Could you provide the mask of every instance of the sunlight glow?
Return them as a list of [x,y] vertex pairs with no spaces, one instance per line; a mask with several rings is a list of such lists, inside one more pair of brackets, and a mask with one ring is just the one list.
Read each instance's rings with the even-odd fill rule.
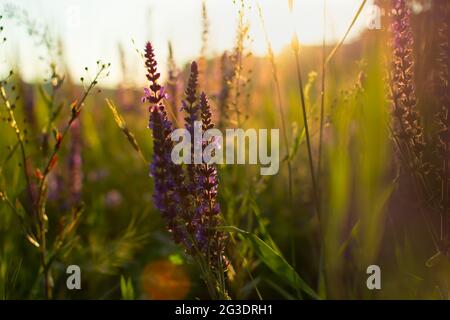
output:
[[[112,63],[112,73],[106,82],[113,84],[121,81],[118,50],[119,43],[124,48],[130,68],[137,71],[142,62],[135,51],[136,47],[141,48],[146,40],[152,40],[161,58],[167,56],[167,43],[170,39],[174,43],[175,60],[181,65],[198,55],[201,47],[201,0],[131,0],[125,3],[102,0],[91,1],[87,0],[71,1],[41,0],[19,0],[14,4],[27,10],[30,16],[40,22],[49,24],[49,30],[55,31],[62,41],[69,66],[76,79],[82,75],[87,62],[94,64],[98,58]],[[259,0],[263,14],[269,39],[275,53],[279,53],[283,48],[289,45],[294,27],[302,45],[321,45],[323,32],[323,0],[294,0],[293,13],[289,11],[289,0]],[[233,47],[239,1],[206,0],[210,29],[208,55],[212,56]],[[1,60],[6,60],[4,55],[15,58],[22,69],[25,78],[30,79],[42,77],[42,73],[47,71],[38,58],[40,52],[35,47],[34,41],[29,40],[24,29],[12,23],[6,23],[5,30],[11,40],[5,45],[6,53],[0,53]],[[327,42],[332,43],[338,41],[342,36],[361,2],[360,0],[327,0]],[[250,26],[251,47],[255,55],[263,55],[267,53],[267,47],[259,19],[256,2],[246,1],[247,18]],[[364,28],[365,21],[363,16],[349,36],[349,42]],[[143,82],[143,75],[133,80],[139,83]],[[11,2],[0,0],[0,6]],[[163,68],[165,62],[161,61]]]

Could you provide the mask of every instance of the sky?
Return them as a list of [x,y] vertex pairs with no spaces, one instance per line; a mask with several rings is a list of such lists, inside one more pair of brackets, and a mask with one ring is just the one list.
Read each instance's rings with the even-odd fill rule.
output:
[[[47,26],[50,35],[62,41],[66,63],[75,79],[84,76],[86,66],[93,68],[97,60],[112,63],[111,74],[104,82],[111,85],[121,81],[121,76],[118,50],[119,44],[124,50],[130,72],[137,75],[131,81],[138,83],[143,82],[142,61],[135,49],[142,50],[146,41],[151,40],[154,44],[158,59],[163,69],[165,64],[168,40],[172,42],[177,63],[181,65],[197,57],[200,51],[202,26],[201,13],[202,0],[129,0],[125,1],[97,0],[18,0],[10,1],[0,0],[0,9],[11,2],[15,6],[26,10],[29,16],[40,27]],[[323,31],[323,10],[324,0],[294,0],[293,12],[289,11],[288,0],[246,0],[247,6],[246,17],[250,25],[251,46],[255,55],[264,55],[267,51],[266,43],[258,14],[257,5],[261,7],[269,39],[276,53],[290,43],[294,29],[297,33],[301,44],[308,45],[321,44]],[[14,21],[3,18],[2,23],[4,30],[2,34],[9,40],[0,47],[0,59],[2,65],[10,61],[19,66],[24,77],[29,80],[42,78],[47,69],[46,63],[38,57],[46,55],[46,51],[38,46],[26,33],[26,28]],[[209,32],[208,55],[220,54],[223,50],[232,48],[236,32],[238,5],[239,1],[227,0],[205,0],[210,27]],[[361,0],[327,0],[327,12],[326,35],[328,44],[335,42],[342,37],[361,3]],[[356,37],[366,26],[369,14],[364,12],[349,37],[349,42]],[[0,72],[5,73],[5,67],[0,68]]]

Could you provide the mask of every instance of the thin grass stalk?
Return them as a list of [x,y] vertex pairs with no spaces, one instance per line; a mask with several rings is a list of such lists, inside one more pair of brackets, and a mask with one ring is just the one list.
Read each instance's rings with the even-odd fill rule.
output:
[[[322,170],[322,163],[323,141],[324,118],[325,102],[326,66],[326,23],[327,19],[326,10],[326,0],[324,0],[323,17],[323,23],[322,50],[322,65],[321,88],[320,117],[319,132],[318,160],[317,169],[318,189],[318,202],[322,201],[323,196],[322,191],[321,183],[320,179]],[[325,259],[324,260],[325,252],[324,247],[322,244],[321,248],[319,266],[320,273],[318,279],[318,287],[320,290],[320,283],[323,279],[322,276],[326,277],[325,276],[325,265],[324,267]],[[321,212],[319,210],[318,216],[321,216]]]
[[[75,102],[72,106],[72,115],[64,129],[61,135],[59,144],[61,144],[67,135],[73,123],[77,118],[79,114],[86,99],[92,90],[97,84],[99,78],[103,72],[106,68],[106,65],[103,65],[97,73],[94,79],[90,84],[83,95],[79,101]],[[39,188],[38,199],[42,196],[43,186],[45,183],[47,177],[56,161],[55,158],[60,149],[55,147],[45,167]]]
[[292,48],[295,56],[296,66],[296,70],[298,81],[298,87],[300,95],[301,101],[301,106],[303,117],[303,121],[305,130],[305,134],[307,145],[308,156],[311,178],[312,185],[313,189],[313,198],[315,203],[315,207],[318,221],[320,225],[320,205],[319,201],[317,184],[315,174],[314,163],[313,159],[311,141],[306,109],[305,96],[303,88],[303,84],[301,72],[301,68],[299,58],[299,47],[298,38],[295,33],[293,41]]
[[258,12],[260,20],[264,34],[268,52],[269,59],[272,67],[272,72],[273,80],[275,84],[277,100],[280,115],[280,119],[282,128],[283,138],[286,150],[286,158],[288,170],[289,199],[291,202],[293,198],[292,175],[292,169],[291,160],[289,156],[289,152],[290,148],[285,121],[285,117],[283,109],[280,85],[278,74],[277,67],[273,50],[270,40],[268,36],[266,27],[264,19],[260,5],[257,3]]
[[48,122],[44,130],[43,137],[42,147],[43,155],[47,156],[49,148],[50,133],[54,123],[60,110],[58,110],[61,106],[58,108],[55,103],[56,103],[57,91],[61,86],[65,78],[59,76],[56,71],[56,66],[54,63],[50,63],[51,74],[50,79],[51,79],[50,84],[50,93],[46,92],[43,86],[39,86],[39,90],[48,108],[48,112],[51,116],[49,117]]
[[234,92],[233,99],[231,103],[232,108],[236,115],[236,121],[237,127],[241,127],[241,111],[239,108],[239,101],[243,91],[241,87],[242,86],[241,81],[244,65],[244,50],[245,40],[248,35],[249,30],[249,26],[245,19],[245,4],[244,0],[241,0],[240,5],[238,23],[236,39],[236,42],[232,59],[234,69],[232,78],[230,81],[235,82],[231,85]]
[[[292,47],[295,57],[299,91],[301,100],[301,106],[302,110],[305,134],[307,145],[308,156],[311,178],[313,189],[313,197],[315,204],[315,212],[316,216],[319,226],[318,230],[319,232],[319,237],[322,241],[320,245],[321,258],[319,262],[320,274],[325,274],[322,269],[326,264],[324,254],[324,242],[323,244],[324,236],[323,227],[321,221],[321,208],[319,200],[319,193],[315,176],[314,163],[312,153],[312,149],[309,129],[306,109],[305,96],[303,88],[303,83],[301,73],[301,68],[299,58],[299,45],[298,38],[296,33],[294,33],[294,37],[292,43]],[[325,286],[327,281],[325,276],[324,278]]]
[[46,192],[48,176],[50,172],[57,162],[57,155],[60,150],[60,146],[70,130],[74,122],[78,117],[85,101],[91,91],[97,84],[100,76],[109,65],[102,65],[96,75],[94,79],[90,84],[80,100],[72,105],[72,114],[67,124],[62,133],[57,135],[57,142],[46,165],[43,173],[40,179],[36,203],[36,207],[39,233],[40,255],[41,263],[43,268],[45,291],[45,295],[47,299],[52,299],[51,266],[51,262],[47,262],[46,233],[47,231],[45,225],[48,218],[45,213],[45,205],[47,192]]
[[217,95],[217,102],[219,113],[220,118],[218,126],[221,130],[225,129],[226,120],[229,116],[227,113],[228,111],[231,87],[232,71],[229,66],[230,58],[226,50],[222,55],[220,61],[220,67],[221,79],[220,90]]
[[338,51],[345,41],[351,30],[355,24],[363,9],[367,2],[367,0],[363,0],[356,13],[346,32],[339,42],[338,42],[328,56],[326,60],[326,64],[328,64],[332,59],[336,53]]
[[208,49],[209,31],[209,24],[210,26],[208,15],[206,4],[206,0],[203,0],[202,3],[202,42],[201,51],[200,53],[202,58],[205,58]]
[[9,117],[10,121],[10,125],[13,129],[15,133],[20,150],[22,160],[22,164],[26,181],[27,188],[27,192],[31,206],[32,206],[33,202],[32,186],[29,174],[27,168],[27,160],[24,141],[24,138],[15,118],[14,108],[6,95],[6,91],[2,81],[0,83],[0,94],[1,98],[5,105],[8,112]]
[[201,43],[200,56],[198,60],[199,74],[199,81],[200,87],[207,91],[208,91],[208,85],[209,81],[207,79],[208,75],[207,74],[208,65],[207,56],[209,40],[209,30],[210,24],[205,0],[202,0],[201,15],[201,23],[202,27],[201,36]]
[[16,135],[19,145],[23,164],[24,174],[26,181],[31,210],[33,211],[33,216],[37,223],[38,227],[38,234],[39,244],[38,248],[40,253],[40,263],[43,270],[44,280],[45,295],[47,299],[52,298],[50,276],[46,267],[46,244],[44,228],[44,224],[38,210],[34,207],[34,198],[32,192],[32,187],[30,177],[27,168],[27,160],[23,136],[19,128],[15,118],[14,108],[11,104],[7,96],[3,84],[0,84],[0,95],[7,109],[10,119],[10,124]]
[[113,115],[114,120],[116,124],[125,136],[130,144],[137,153],[138,154],[140,159],[147,165],[148,161],[145,157],[139,144],[135,136],[131,130],[129,129],[127,124],[125,120],[119,112],[113,101],[107,98],[105,100],[107,104]]
[[35,210],[33,197],[32,192],[32,187],[29,175],[27,168],[27,162],[25,149],[23,136],[15,118],[14,108],[11,104],[7,96],[3,84],[0,84],[0,95],[7,109],[10,119],[10,124],[14,131],[16,135],[19,145],[23,164],[22,164],[24,171],[30,203],[31,210],[33,211],[33,216],[37,222],[38,228],[38,232],[40,257],[40,261],[44,276],[44,280],[45,294],[46,298],[51,298],[50,280],[48,272],[46,270],[46,261],[45,252],[46,244],[45,237],[42,236],[44,228],[44,224],[37,209]]
[[317,173],[319,188],[319,201],[321,200],[322,196],[320,184],[320,180],[322,163],[323,136],[324,120],[325,99],[326,69],[326,17],[327,19],[326,10],[326,0],[324,0],[323,19],[323,28],[324,28],[323,32],[322,43],[322,66],[321,89],[321,93],[320,116],[319,140],[318,155],[318,162]]

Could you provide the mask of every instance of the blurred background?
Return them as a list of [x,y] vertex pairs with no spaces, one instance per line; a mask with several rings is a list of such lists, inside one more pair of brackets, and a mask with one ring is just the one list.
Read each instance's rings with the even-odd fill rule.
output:
[[[119,45],[126,58],[126,62],[135,73],[130,81],[143,86],[145,78],[138,70],[142,65],[136,58],[135,49],[150,39],[160,54],[161,70],[165,69],[164,61],[167,56],[167,41],[173,42],[175,62],[181,66],[194,58],[201,52],[202,12],[202,0],[182,1],[155,1],[133,0],[125,5],[101,0],[89,1],[23,0],[16,2],[2,0],[1,5],[7,12],[14,11],[19,16],[24,9],[36,27],[45,29],[49,36],[58,40],[64,49],[66,63],[76,79],[81,77],[85,66],[93,65],[98,58],[112,63],[111,76],[103,82],[111,87],[121,81],[120,59]],[[324,27],[323,22],[323,1],[299,1],[291,13],[287,1],[276,2],[269,0],[261,0],[259,4],[264,13],[267,32],[276,54],[289,45],[294,28],[298,33],[300,41],[306,45],[321,44]],[[209,30],[209,39],[206,55],[213,56],[233,47],[236,31],[239,6],[231,1],[212,0],[207,3]],[[45,64],[39,63],[39,57],[43,55],[27,34],[27,28],[7,28],[3,34],[11,40],[3,46],[2,54],[3,60],[20,65],[27,80],[39,79],[45,70]],[[328,41],[333,44],[344,34],[360,3],[355,0],[344,1],[329,0],[327,6],[328,22],[326,27]],[[267,51],[264,34],[259,21],[256,3],[250,6],[246,18],[253,27],[249,31],[252,52],[257,55],[265,55]],[[368,5],[363,15],[352,30],[348,38],[350,42],[364,29],[371,12]]]

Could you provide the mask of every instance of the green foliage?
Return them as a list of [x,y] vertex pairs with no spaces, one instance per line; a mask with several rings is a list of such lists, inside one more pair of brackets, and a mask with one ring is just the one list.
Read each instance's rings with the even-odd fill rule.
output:
[[270,246],[256,235],[234,227],[222,227],[221,230],[232,232],[237,232],[241,237],[249,242],[259,259],[279,277],[288,283],[292,288],[300,290],[307,294],[312,298],[316,299],[320,299],[316,292],[301,278],[292,266],[288,263],[277,249]]
[[120,280],[120,286],[121,296],[123,300],[134,300],[135,298],[134,290],[133,285],[131,278],[126,279],[123,275],[121,275]]

